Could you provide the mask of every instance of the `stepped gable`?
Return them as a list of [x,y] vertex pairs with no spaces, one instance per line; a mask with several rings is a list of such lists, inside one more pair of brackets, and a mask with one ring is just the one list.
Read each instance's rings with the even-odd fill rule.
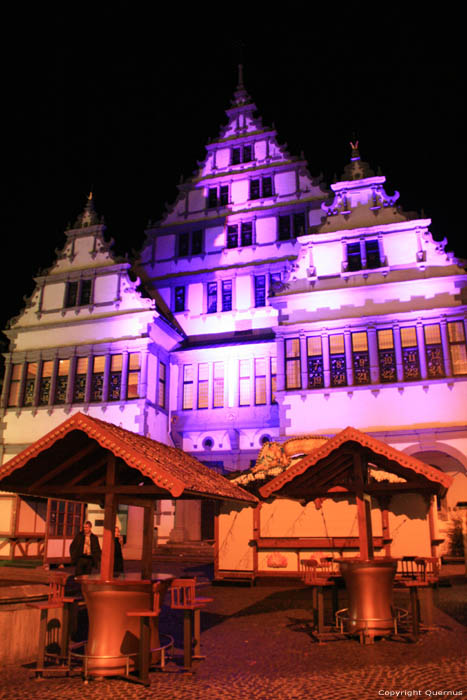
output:
[[[197,168],[191,177],[178,185],[179,193],[173,205],[166,205],[167,210],[161,219],[148,227],[147,234],[160,227],[186,223],[191,219],[195,220],[227,215],[242,210],[243,206],[237,207],[231,202],[224,205],[220,204],[214,212],[199,211],[194,215],[188,211],[186,204],[188,198],[195,189],[212,187],[218,185],[221,179],[228,177],[230,182],[239,179],[245,179],[245,175],[255,170],[255,175],[262,176],[270,174],[273,167],[276,173],[282,168],[287,169],[293,163],[299,170],[301,193],[302,198],[322,199],[327,195],[318,184],[314,182],[307,168],[307,163],[303,156],[295,157],[288,152],[286,144],[278,144],[276,128],[263,125],[261,117],[256,114],[257,108],[243,82],[243,66],[239,65],[238,83],[229,107],[226,111],[227,123],[221,128],[217,137],[209,141],[206,147],[206,158],[197,164]],[[257,204],[264,198],[257,198]]]

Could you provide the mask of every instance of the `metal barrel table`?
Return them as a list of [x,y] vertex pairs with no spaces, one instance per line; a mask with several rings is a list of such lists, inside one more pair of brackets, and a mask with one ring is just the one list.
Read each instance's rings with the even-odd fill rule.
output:
[[365,559],[357,558],[339,559],[340,568],[345,581],[348,597],[347,633],[360,635],[362,641],[371,642],[377,636],[388,636],[394,631],[394,616],[392,602],[392,588],[397,565],[397,560],[389,558]]
[[[140,574],[129,574],[106,580],[97,575],[83,576],[77,578],[81,585],[88,611],[89,631],[86,653],[86,675],[95,676],[104,676],[125,675],[136,667],[138,657],[140,632],[139,618],[126,615],[130,611],[148,609],[152,606],[152,584],[156,581],[162,582],[161,601],[174,576],[169,574],[155,574],[149,579],[143,579]],[[151,648],[159,648],[158,616],[151,619],[151,635],[150,644]]]

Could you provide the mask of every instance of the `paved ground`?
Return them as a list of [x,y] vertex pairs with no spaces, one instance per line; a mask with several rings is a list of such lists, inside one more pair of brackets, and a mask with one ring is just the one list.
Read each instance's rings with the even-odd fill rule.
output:
[[[278,700],[344,700],[348,699],[375,700],[382,697],[467,697],[466,629],[439,610],[435,611],[436,630],[425,633],[415,645],[403,639],[380,641],[370,646],[361,646],[355,639],[320,644],[313,638],[309,590],[303,588],[215,586],[203,589],[203,595],[213,596],[214,601],[203,614],[202,646],[207,659],[196,664],[195,674],[177,673],[176,662],[169,663],[167,673],[152,672],[150,689],[115,679],[89,682],[86,686],[79,675],[69,678],[53,677],[37,683],[25,667],[13,666],[0,670],[0,698],[11,700],[88,700],[103,700],[125,698],[156,698],[160,700],[241,700],[245,699]],[[161,619],[161,629],[175,630],[177,646],[181,649],[181,619],[172,611],[164,609]],[[194,567],[191,572],[203,576],[203,569]],[[173,571],[173,564],[166,564],[166,569]]]

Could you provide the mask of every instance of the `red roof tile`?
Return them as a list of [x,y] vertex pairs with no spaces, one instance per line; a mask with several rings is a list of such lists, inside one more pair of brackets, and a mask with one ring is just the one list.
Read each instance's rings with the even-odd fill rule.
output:
[[[256,498],[181,450],[161,443],[90,416],[78,412],[3,465],[0,469],[0,488],[21,492],[15,472],[27,466],[30,461],[36,458],[43,452],[50,449],[60,440],[73,431],[81,431],[101,446],[123,460],[128,466],[138,470],[141,474],[149,478],[155,485],[168,492],[168,497],[201,496],[256,503]],[[56,457],[55,465],[60,463],[61,458]]]
[[360,445],[369,449],[376,457],[380,455],[395,463],[424,477],[428,480],[447,489],[452,484],[452,478],[448,475],[429,465],[394,448],[352,427],[348,427],[314,450],[308,455],[281,473],[258,490],[261,496],[266,498],[282,488],[286,484],[290,482],[347,442],[356,442]]

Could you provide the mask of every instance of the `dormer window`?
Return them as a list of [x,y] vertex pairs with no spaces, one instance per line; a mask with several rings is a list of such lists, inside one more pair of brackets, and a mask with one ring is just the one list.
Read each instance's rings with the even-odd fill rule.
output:
[[78,281],[68,282],[66,287],[65,302],[65,308],[70,308],[78,306],[85,306],[91,304],[92,290],[92,279],[84,279]]
[[353,272],[366,269],[376,269],[382,266],[382,262],[380,252],[379,241],[377,239],[348,243],[346,247],[347,257],[347,261],[345,267],[345,272]]
[[231,165],[237,165],[242,163],[249,162],[252,160],[253,149],[252,145],[244,145],[246,146],[233,148],[231,154]]

